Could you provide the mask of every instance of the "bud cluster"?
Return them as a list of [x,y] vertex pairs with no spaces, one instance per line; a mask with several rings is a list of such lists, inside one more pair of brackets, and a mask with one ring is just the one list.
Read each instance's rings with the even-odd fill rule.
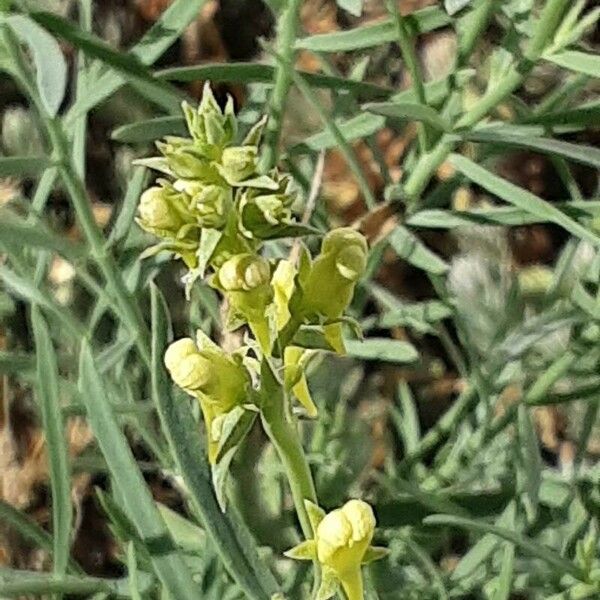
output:
[[[265,120],[261,120],[250,131],[240,145],[235,145],[238,126],[231,97],[222,111],[207,83],[200,105],[197,110],[184,103],[183,110],[190,137],[169,136],[156,144],[161,156],[137,161],[166,175],[142,195],[137,223],[145,230],[162,240],[153,251],[169,250],[185,261],[190,270],[196,269],[203,260],[206,265],[218,267],[230,257],[240,252],[257,252],[263,239],[277,235],[279,228],[294,224],[291,208],[298,196],[290,177],[273,170],[267,174],[258,174],[258,149]],[[203,253],[201,229],[209,229],[219,233],[219,243],[214,246],[209,256],[199,257]]]

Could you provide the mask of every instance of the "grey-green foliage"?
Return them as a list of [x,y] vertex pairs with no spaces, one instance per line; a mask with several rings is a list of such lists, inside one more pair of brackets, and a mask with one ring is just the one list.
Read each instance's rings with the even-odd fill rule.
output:
[[[53,531],[47,533],[17,509],[0,503],[0,519],[55,558],[53,576],[15,570],[0,571],[0,597],[30,594],[102,594],[126,598],[267,598],[279,588],[290,598],[307,597],[308,571],[280,557],[298,537],[285,478],[273,449],[253,439],[232,469],[229,512],[221,514],[203,459],[199,409],[167,389],[158,354],[170,333],[158,292],[152,293],[154,329],[148,328],[149,284],[156,277],[172,300],[183,293],[163,259],[137,260],[147,240],[134,224],[135,208],[148,176],[142,167],[129,171],[129,160],[159,136],[181,133],[180,103],[186,94],[172,84],[203,79],[247,85],[250,94],[239,119],[247,128],[263,113],[271,111],[265,164],[283,161],[309,196],[321,151],[338,147],[370,208],[403,214],[373,247],[367,273],[357,294],[353,313],[370,339],[348,343],[349,357],[318,356],[309,370],[309,385],[319,409],[319,420],[303,423],[304,442],[323,505],[333,508],[353,496],[364,496],[374,505],[380,528],[377,535],[392,553],[369,570],[366,598],[425,600],[448,597],[505,600],[520,595],[536,600],[594,599],[600,595],[598,523],[598,466],[589,450],[598,448],[600,297],[598,150],[582,140],[600,116],[597,94],[600,62],[587,35],[597,24],[598,10],[582,1],[554,0],[449,0],[404,16],[391,11],[387,19],[332,33],[306,35],[299,29],[299,2],[269,2],[279,19],[276,49],[265,46],[272,63],[205,64],[159,70],[152,66],[196,16],[204,1],[176,0],[140,42],[127,52],[106,44],[81,24],[65,19],[67,2],[14,2],[10,13],[0,15],[0,68],[17,81],[29,107],[8,109],[2,114],[0,176],[21,184],[28,196],[3,207],[0,222],[0,320],[13,328],[22,301],[35,332],[34,347],[11,346],[0,354],[0,373],[28,387],[37,378],[39,407],[49,442],[53,501]],[[114,580],[86,576],[70,554],[73,516],[65,505],[71,468],[79,464],[108,475],[109,486],[98,494],[128,577]],[[119,122],[111,137],[124,146],[115,172],[101,175],[128,180],[107,232],[96,227],[84,181],[86,116],[119,91],[131,123]],[[561,202],[552,202],[506,179],[497,164],[514,151],[545,155],[558,174]],[[510,251],[511,228],[533,225],[558,227],[566,241],[557,257],[533,267],[519,267]],[[429,82],[413,51],[423,36],[443,28],[458,32],[450,76]],[[59,437],[64,421],[56,412],[61,402],[64,414],[86,414],[100,449],[67,465]],[[405,298],[373,278],[392,253],[432,286],[428,298]],[[565,419],[574,457],[554,467],[547,460],[538,423],[547,403]],[[416,123],[420,134],[403,156],[401,181],[393,180],[377,149],[374,136],[386,127],[400,136]],[[44,209],[52,190],[65,191],[84,236],[73,243],[51,231]],[[197,282],[189,315],[172,310],[176,330],[189,320],[218,336],[220,311],[212,291]],[[373,65],[396,42],[414,83],[401,93],[379,77],[372,83]],[[61,303],[47,277],[49,258],[58,256],[73,264],[78,303]],[[144,476],[165,478],[181,494],[185,507],[177,514],[154,502]],[[444,376],[457,381],[442,415],[433,423],[428,383]],[[365,138],[387,186],[380,195],[365,175],[354,144]],[[80,56],[79,86],[69,84],[60,42],[70,43]],[[311,51],[323,67],[320,73],[291,72],[290,62],[298,50]],[[339,73],[332,56],[353,52],[371,59],[367,67]],[[449,231],[458,249],[452,254],[426,243],[424,231]],[[528,97],[520,93],[532,73],[543,71],[546,88]],[[330,218],[320,195],[310,224],[324,230]],[[591,169],[593,193],[587,198],[573,163]],[[484,201],[464,207],[452,203],[459,188]],[[362,1],[339,0],[339,7],[359,15]],[[290,251],[286,242],[276,241],[267,248],[276,257]],[[437,180],[436,171],[448,159],[450,179]],[[127,443],[148,455],[136,463]],[[386,339],[392,328],[402,339]]]

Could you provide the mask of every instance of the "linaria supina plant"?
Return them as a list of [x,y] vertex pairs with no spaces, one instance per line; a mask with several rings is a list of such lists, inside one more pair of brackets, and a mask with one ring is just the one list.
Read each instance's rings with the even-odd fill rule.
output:
[[[261,174],[258,165],[259,148],[266,119],[262,118],[236,146],[238,125],[230,98],[222,111],[207,82],[198,110],[186,104],[182,105],[190,137],[168,137],[156,144],[162,156],[137,161],[161,173],[155,185],[141,194],[138,225],[162,240],[145,253],[169,251],[189,269],[185,277],[187,290],[203,276],[221,294],[227,306],[227,328],[236,329],[247,324],[251,335],[234,353],[227,353],[200,330],[195,341],[187,337],[171,343],[163,359],[174,383],[199,401],[205,424],[209,460],[215,473],[226,470],[257,415],[279,454],[288,478],[296,509],[306,541],[287,553],[288,557],[313,559],[320,582],[316,596],[321,600],[334,596],[340,585],[349,600],[363,599],[361,565],[384,556],[385,550],[370,547],[376,522],[369,504],[355,499],[325,516],[317,504],[314,481],[299,438],[290,399],[297,398],[308,417],[318,418],[317,409],[311,398],[305,371],[307,360],[319,347],[341,354],[345,352],[341,328],[356,285],[367,265],[368,245],[362,234],[346,226],[324,234],[320,252],[313,260],[306,246],[301,245],[297,264],[289,259],[269,260],[260,252],[269,240],[317,234],[315,230],[297,222],[292,212],[298,193],[291,177],[275,168]],[[318,345],[299,344],[294,340],[306,328],[319,339]],[[226,495],[221,482],[217,493],[225,510]]]

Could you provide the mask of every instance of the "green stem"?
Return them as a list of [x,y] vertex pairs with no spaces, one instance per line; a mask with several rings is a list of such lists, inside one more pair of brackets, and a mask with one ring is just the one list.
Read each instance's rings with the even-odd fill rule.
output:
[[299,437],[296,425],[285,407],[285,399],[282,394],[263,403],[261,412],[264,429],[277,451],[281,460],[288,478],[295,507],[305,539],[312,539],[314,533],[310,524],[304,503],[305,499],[317,504],[316,492],[312,476]]
[[262,171],[266,172],[276,165],[278,158],[278,149],[286,103],[292,80],[292,73],[294,69],[294,44],[297,32],[301,0],[287,0],[287,4],[279,18],[277,30],[277,40],[276,47],[281,59],[277,66],[272,94],[269,109],[269,118],[265,134],[264,150],[260,165]]
[[[396,0],[386,0],[387,9],[393,20],[403,61],[411,75],[412,85],[419,104],[423,105],[427,105],[422,75],[418,60],[415,52],[413,40],[405,21],[398,9]],[[428,152],[429,144],[429,137],[427,127],[423,122],[417,124],[418,130],[418,137],[420,149],[422,153]]]
[[[454,125],[455,130],[471,128],[482,120],[492,110],[520,86],[541,55],[547,43],[552,37],[568,4],[568,0],[548,0],[537,23],[534,34],[525,54],[525,58],[511,68],[508,72],[491,91],[487,93],[467,112]],[[419,198],[427,186],[435,171],[453,150],[459,142],[445,135],[430,152],[420,157],[404,186],[404,190],[410,201],[409,207],[414,211]],[[477,24],[483,28],[487,20],[481,18]]]

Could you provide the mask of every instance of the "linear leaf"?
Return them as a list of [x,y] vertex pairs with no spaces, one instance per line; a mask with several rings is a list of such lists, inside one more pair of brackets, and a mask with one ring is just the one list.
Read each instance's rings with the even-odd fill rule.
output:
[[60,576],[66,572],[70,551],[70,537],[73,515],[71,497],[70,471],[66,441],[59,397],[58,374],[57,362],[47,325],[38,306],[33,306],[31,314],[32,325],[36,349],[38,378],[37,389],[47,447],[51,482],[53,526],[53,563],[54,573]]
[[494,144],[505,146],[514,146],[528,148],[552,156],[560,156],[584,164],[600,168],[600,149],[580,144],[575,144],[555,139],[504,133],[502,127],[498,127],[464,133],[462,137],[470,141]]
[[0,157],[0,177],[9,177],[14,176],[21,177],[39,174],[49,167],[51,163],[46,157],[13,156],[11,157]]
[[67,67],[65,59],[57,41],[43,28],[26,16],[22,15],[10,15],[6,20],[13,31],[29,47],[36,70],[36,78],[37,86],[40,97],[49,116],[54,117],[57,113],[64,97],[67,80]]
[[595,78],[600,78],[600,55],[596,55],[574,50],[567,50],[548,56],[543,57],[551,62],[569,70],[589,75]]
[[[0,595],[5,598],[12,597],[34,596],[40,598],[45,597],[49,594],[63,594],[91,597],[97,594],[105,594],[119,598],[131,598],[131,593],[127,579],[105,579],[96,577],[67,575],[58,577],[53,574],[11,569],[1,569],[0,574]],[[147,574],[139,573],[140,589],[145,593],[152,592],[153,578]]]
[[369,338],[362,340],[345,340],[344,342],[348,356],[359,358],[366,360],[378,360],[402,364],[409,362],[414,362],[418,357],[418,353],[411,343],[399,340],[393,340],[385,338]]
[[97,371],[93,357],[87,342],[83,341],[81,346],[80,365],[80,385],[82,392],[81,396],[86,406],[88,421],[93,431],[129,517],[136,527],[138,534],[145,542],[155,573],[171,596],[183,600],[194,600],[200,596],[200,591],[194,583],[190,572],[174,543],[154,502],[125,437],[119,426],[109,402],[104,384]]
[[164,302],[156,286],[151,285],[152,338],[152,395],[160,417],[161,423],[180,473],[189,489],[191,503],[205,530],[210,537],[224,565],[249,598],[256,600],[267,600],[277,590],[277,584],[251,544],[244,542],[235,522],[229,515],[222,512],[211,483],[210,469],[205,458],[206,453],[200,441],[197,426],[187,402],[174,402],[163,364],[163,358],[167,343],[168,323]]
[[600,239],[590,231],[557,208],[533,194],[519,187],[479,166],[469,159],[453,153],[450,160],[452,164],[469,179],[493,194],[518,207],[539,217],[544,221],[552,222],[562,227],[575,236],[590,242],[596,246],[600,245]]
[[[341,121],[336,121],[339,129],[347,141],[352,141],[364,138],[382,129],[385,125],[385,119],[381,116],[363,113],[351,118]],[[333,135],[327,131],[323,131],[307,138],[301,142],[293,146],[289,151],[291,153],[307,148],[314,151],[319,151],[335,147],[337,143]]]
[[[479,208],[463,211],[454,211],[435,209],[419,211],[407,219],[406,224],[412,227],[451,229],[466,225],[481,224],[511,226],[518,226],[546,222],[547,218],[532,213],[520,208],[511,206],[501,206],[503,207]],[[571,218],[575,219],[595,217],[600,214],[600,201],[588,200],[553,204],[556,208]]]
[[[315,35],[299,39],[295,44],[295,48],[309,50],[315,52],[341,52],[367,48],[396,41],[397,35],[395,25],[391,18],[373,25],[367,25],[347,31]],[[443,27],[452,21],[446,12],[437,7],[429,7],[405,16],[404,20],[413,35],[424,33]]]
[[451,129],[450,124],[443,119],[436,110],[428,106],[420,104],[407,102],[381,102],[379,103],[370,103],[363,106],[364,110],[390,118],[405,121],[418,121],[427,123],[439,131],[446,132]]
[[436,275],[441,275],[447,272],[449,267],[447,263],[436,254],[430,250],[411,232],[403,226],[398,225],[387,237],[386,240],[394,250],[398,256],[418,268]]
[[597,124],[600,120],[600,101],[594,101],[569,109],[545,113],[528,117],[523,121],[526,123],[538,123],[544,125],[575,125],[588,126]]
[[525,553],[533,557],[538,558],[544,561],[557,569],[560,574],[568,573],[577,578],[581,578],[582,574],[579,568],[570,561],[564,558],[552,549],[531,540],[513,530],[484,522],[451,515],[444,515],[443,514],[426,517],[423,522],[427,525],[442,525],[460,527],[482,533],[490,533],[506,540],[514,544],[518,547]]
[[[271,65],[246,62],[224,64],[220,63],[171,68],[156,72],[156,77],[169,81],[186,82],[201,80],[241,83],[271,83],[276,69]],[[394,93],[391,89],[368,83],[333,76],[297,71],[301,76],[314,87],[338,90],[343,89],[353,92],[357,96],[367,98],[376,98],[387,97]]]
[[185,121],[183,117],[175,116],[166,116],[137,122],[121,126],[114,130],[111,135],[112,139],[120,142],[131,143],[144,143],[151,142],[167,135],[185,135],[186,131]]

